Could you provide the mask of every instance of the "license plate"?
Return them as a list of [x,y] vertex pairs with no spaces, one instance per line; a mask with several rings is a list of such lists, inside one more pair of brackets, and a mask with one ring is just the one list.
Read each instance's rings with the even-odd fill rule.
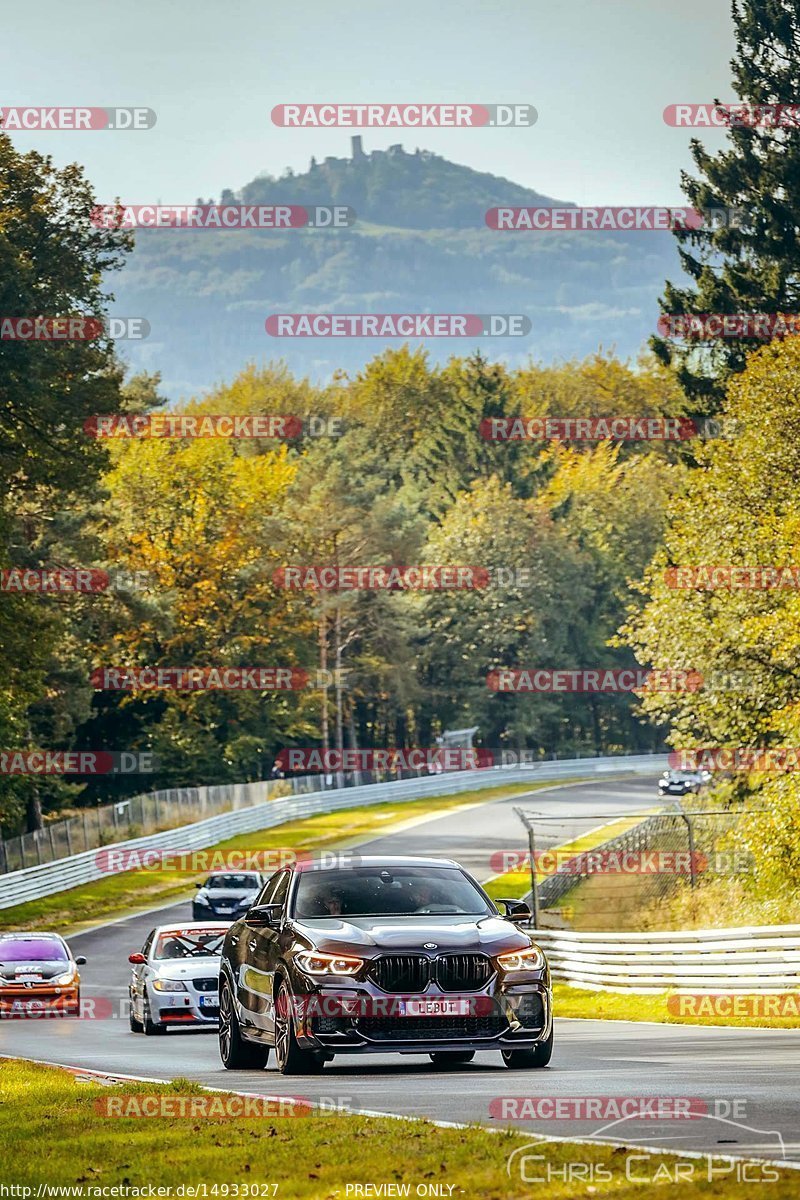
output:
[[471,1015],[471,1003],[469,999],[424,998],[426,999],[411,999],[398,1001],[399,1014],[410,1017],[426,1016],[439,1017],[457,1017]]
[[215,993],[210,995],[201,995],[199,998],[199,1005],[201,1008],[206,1007],[218,1007],[218,994]]
[[229,913],[233,911],[232,906],[225,906],[219,905],[217,911],[220,913]]
[[39,974],[19,974],[15,977],[14,982],[24,983],[27,982],[42,982],[42,976]]

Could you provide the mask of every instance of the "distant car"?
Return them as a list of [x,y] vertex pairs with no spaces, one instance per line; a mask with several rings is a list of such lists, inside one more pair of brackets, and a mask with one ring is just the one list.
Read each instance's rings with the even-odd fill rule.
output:
[[315,1074],[337,1054],[428,1054],[437,1068],[467,1064],[478,1050],[496,1049],[510,1068],[539,1068],[549,1064],[553,1043],[551,984],[545,955],[521,926],[531,918],[527,905],[515,899],[492,900],[465,870],[451,860],[366,856],[350,867],[295,863],[268,879],[255,905],[227,930],[221,959],[219,1038],[221,1060],[227,1069],[263,1068],[273,1047],[282,1074]]
[[224,936],[229,926],[228,922],[209,922],[203,925],[178,924],[158,927],[150,932],[140,952],[130,954],[132,973],[129,987],[130,1005],[130,1027],[133,1032],[151,1035],[163,1033],[170,1027],[204,1026],[216,1029],[219,1011],[218,988],[220,953]]
[[80,1008],[80,977],[77,967],[86,963],[84,956],[74,957],[68,945],[60,935],[53,933],[32,933],[21,932],[0,934],[0,1015],[38,1015],[48,1011],[55,1014],[78,1015]]
[[192,916],[194,921],[223,918],[233,921],[243,914],[254,901],[264,882],[262,876],[255,871],[212,873],[205,882],[196,884],[198,890],[192,905]]
[[709,772],[704,770],[666,770],[657,783],[660,796],[671,795],[681,796],[699,791],[701,787],[707,784],[711,777]]

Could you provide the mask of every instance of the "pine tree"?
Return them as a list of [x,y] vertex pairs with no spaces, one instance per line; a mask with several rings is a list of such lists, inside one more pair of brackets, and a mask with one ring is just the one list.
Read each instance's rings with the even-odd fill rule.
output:
[[[682,266],[693,282],[685,289],[668,282],[660,303],[664,314],[743,313],[797,313],[800,303],[800,116],[793,127],[732,120],[729,130],[730,146],[717,154],[708,154],[698,139],[692,139],[691,150],[700,178],[683,173],[682,188],[693,208],[741,210],[740,220],[703,230],[676,230]],[[800,5],[797,0],[732,0],[732,13],[736,31],[736,56],[731,63],[735,90],[746,106],[793,106],[800,94]],[[747,352],[764,342],[758,337],[680,342],[654,337],[651,343],[660,361],[672,366],[697,415],[707,415],[718,410],[727,376],[744,369]]]

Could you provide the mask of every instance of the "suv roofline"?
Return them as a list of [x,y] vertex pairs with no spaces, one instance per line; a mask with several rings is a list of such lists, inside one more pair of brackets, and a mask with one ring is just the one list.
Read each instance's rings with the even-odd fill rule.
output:
[[[358,862],[352,864],[334,862],[330,864],[304,860],[288,864],[286,869],[296,872],[312,870],[347,869],[356,869],[360,867],[401,867],[422,866],[464,869],[455,860],[420,856],[357,855]],[[344,851],[325,851],[336,855],[341,855],[345,858],[356,851],[342,850]]]

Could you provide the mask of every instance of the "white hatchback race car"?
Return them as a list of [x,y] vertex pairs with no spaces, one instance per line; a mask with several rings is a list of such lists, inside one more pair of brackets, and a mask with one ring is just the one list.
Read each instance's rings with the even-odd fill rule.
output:
[[128,956],[133,970],[129,987],[130,1003],[130,1027],[133,1032],[151,1035],[165,1033],[168,1028],[189,1027],[217,1028],[219,1011],[218,986],[222,942],[231,922],[208,922],[201,925],[181,924],[157,927],[147,937],[141,951]]

